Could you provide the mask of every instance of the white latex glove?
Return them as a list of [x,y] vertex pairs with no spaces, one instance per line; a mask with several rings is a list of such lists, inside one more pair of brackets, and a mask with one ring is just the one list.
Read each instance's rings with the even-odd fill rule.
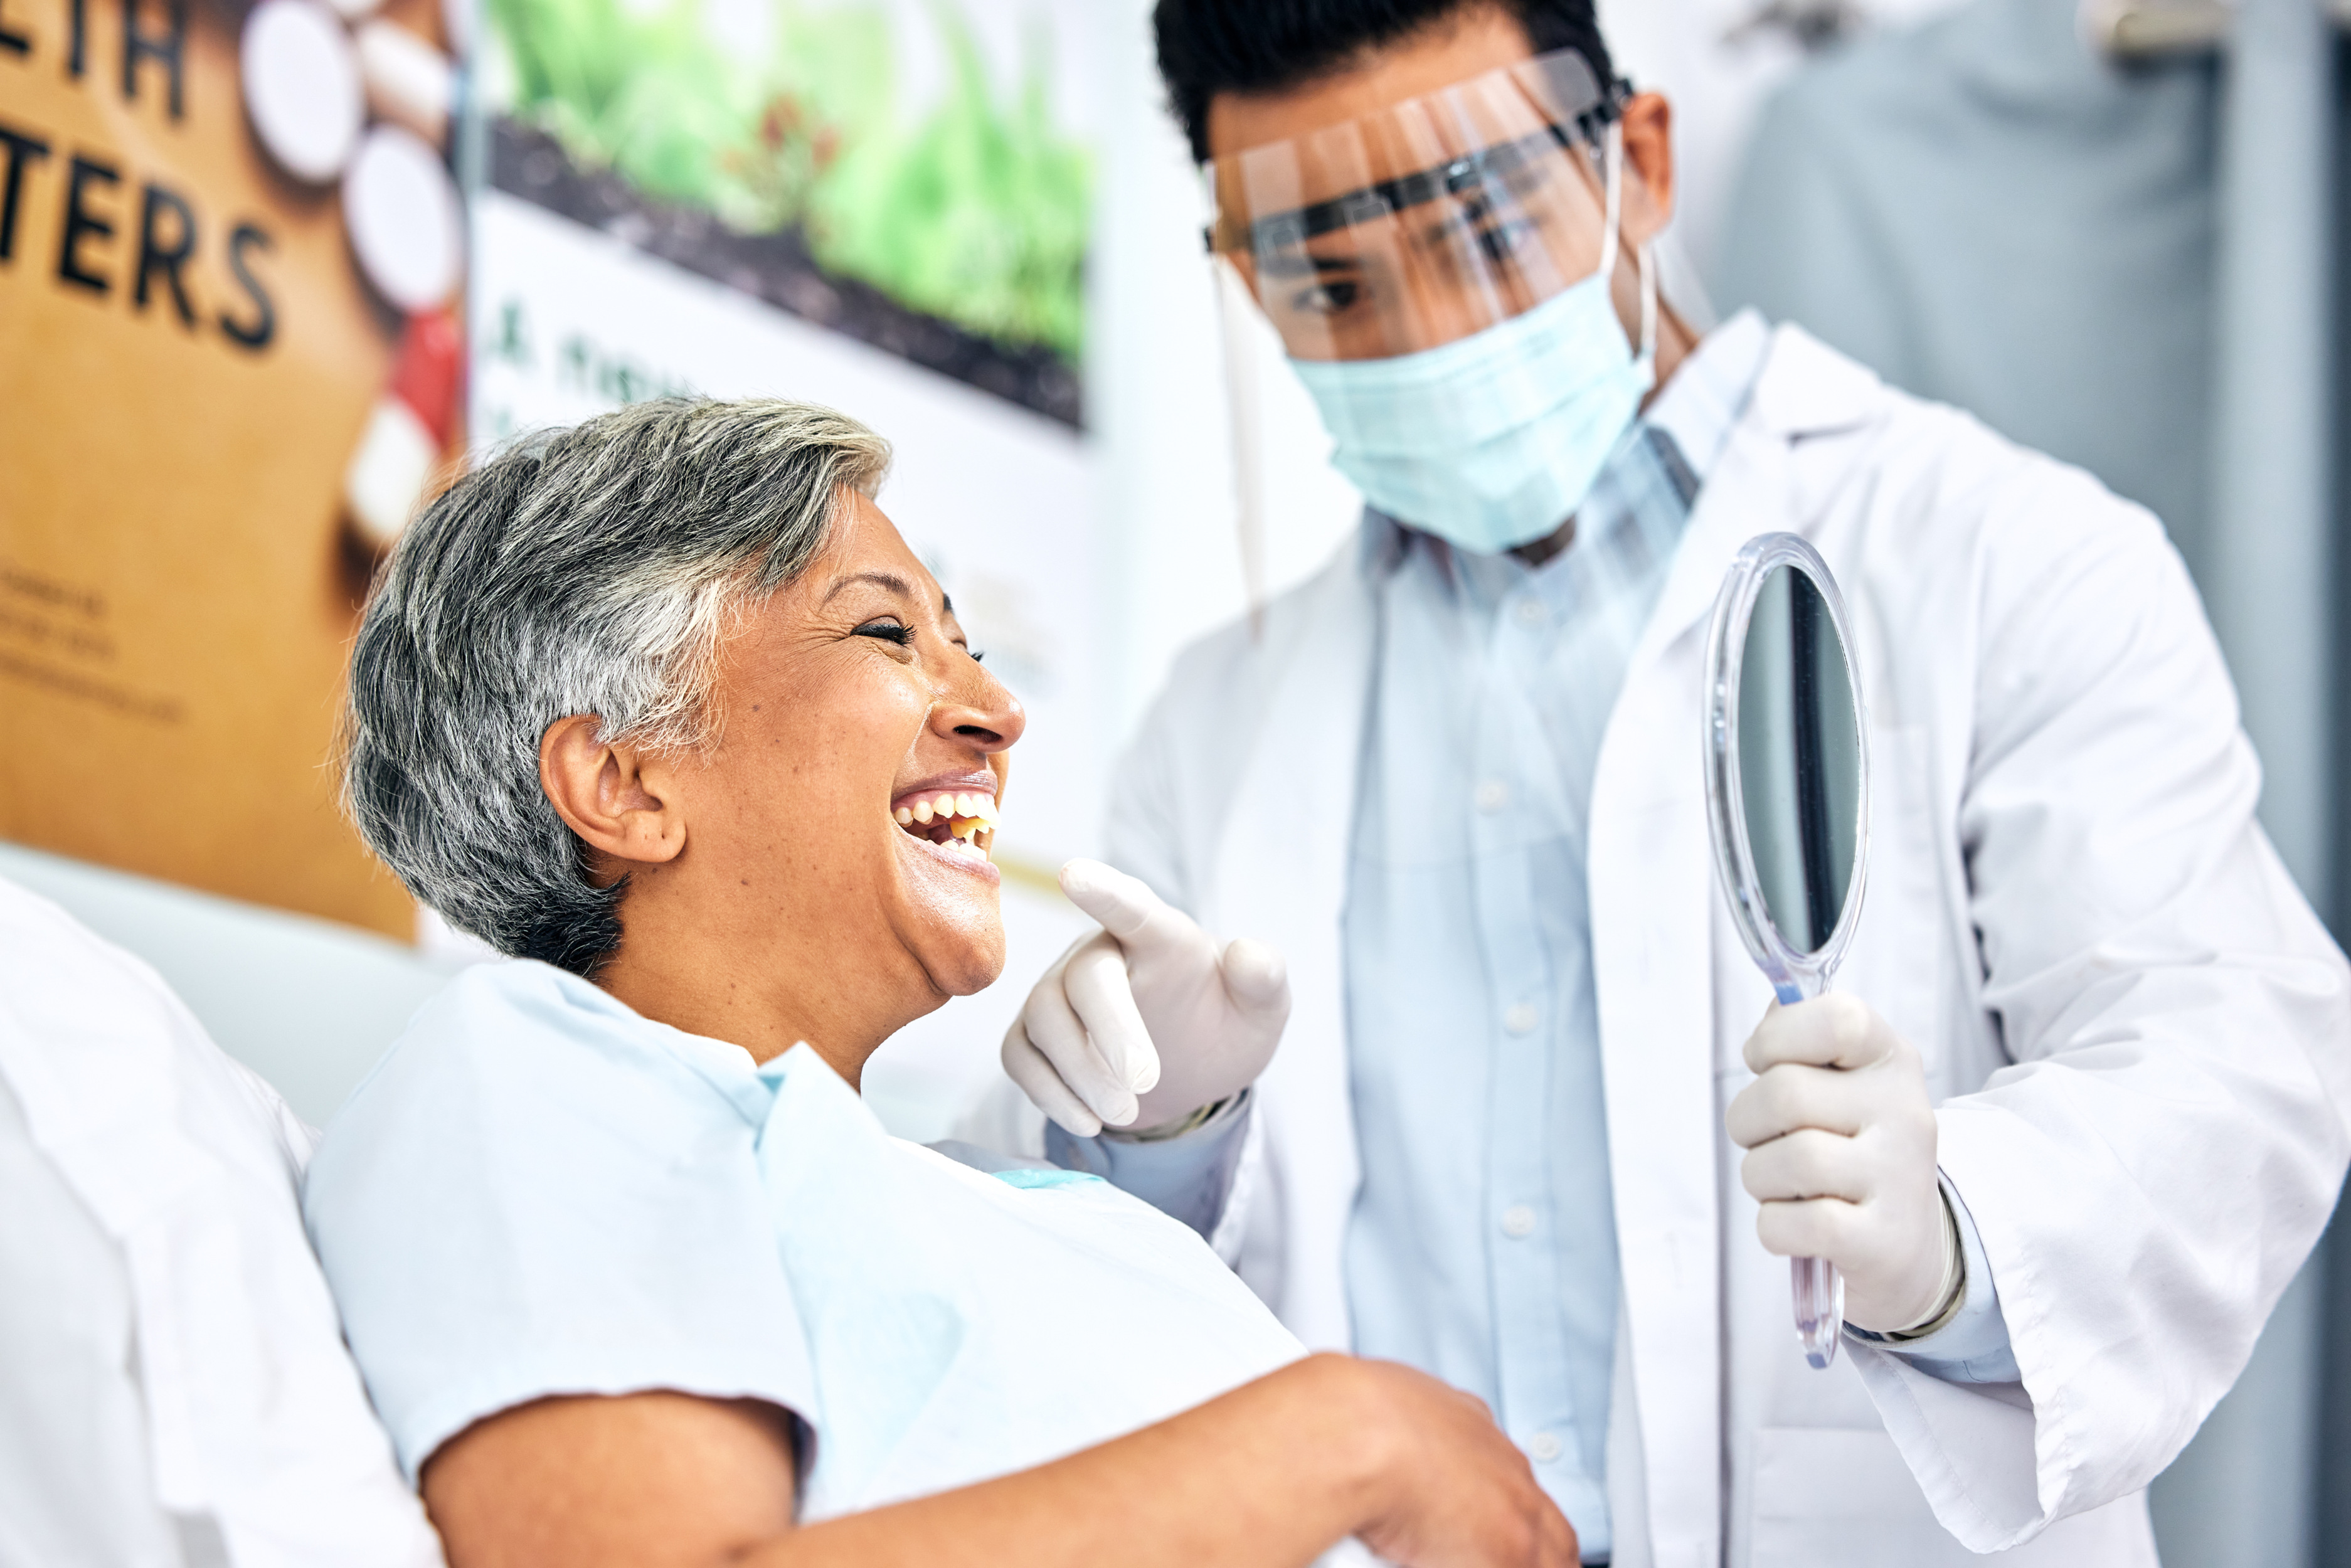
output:
[[1744,1060],[1758,1077],[1733,1100],[1725,1117],[1729,1137],[1748,1152],[1741,1165],[1741,1182],[1761,1206],[1756,1227],[1763,1245],[1775,1255],[1826,1257],[1844,1272],[1846,1322],[1878,1333],[1907,1330],[1936,1314],[1952,1283],[1948,1266],[1956,1250],[1938,1181],[1938,1127],[1918,1053],[1865,1003],[1851,995],[1832,993],[1788,1008],[1773,1004],[1745,1044]]
[[1103,928],[1074,944],[1037,984],[1003,1041],[1002,1061],[1008,1075],[1039,1108],[1074,1136],[1093,1137],[1103,1126],[1147,1128],[1172,1124],[1194,1111],[1237,1093],[1255,1081],[1273,1053],[1290,1008],[1282,955],[1262,943],[1239,938],[1221,947],[1186,915],[1165,903],[1144,883],[1099,862],[1076,859],[1061,870],[1064,894]]

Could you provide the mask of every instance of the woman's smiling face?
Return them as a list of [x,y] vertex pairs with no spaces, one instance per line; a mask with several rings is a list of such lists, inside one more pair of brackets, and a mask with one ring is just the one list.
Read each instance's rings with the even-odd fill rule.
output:
[[[972,838],[991,840],[1007,754],[1026,723],[1019,705],[973,653],[944,593],[878,507],[852,495],[826,552],[798,580],[748,616],[724,651],[715,693],[723,727],[710,771],[731,806],[705,834],[705,847],[744,873],[737,884],[758,889],[764,876],[778,904],[805,906],[845,938],[852,929],[913,954],[942,996],[966,994],[993,982],[1004,963],[998,872]],[[987,828],[956,836],[938,801],[956,796],[957,825],[985,820]]]
[[635,782],[605,768],[604,794],[624,816],[629,800],[670,827],[636,831],[634,842],[664,844],[658,852],[601,856],[606,869],[628,873],[621,948],[600,978],[625,1000],[682,1027],[737,1040],[760,1056],[805,1038],[854,1082],[863,1055],[903,1023],[994,981],[1004,963],[998,872],[988,856],[1008,750],[1025,727],[1021,707],[971,652],[944,593],[877,506],[845,496],[826,549],[794,582],[747,609],[722,637],[713,693],[717,740],[693,755],[643,758]]

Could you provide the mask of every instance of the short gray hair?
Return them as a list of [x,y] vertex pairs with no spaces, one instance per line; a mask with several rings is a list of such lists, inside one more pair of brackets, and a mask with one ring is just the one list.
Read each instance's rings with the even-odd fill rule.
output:
[[824,549],[844,489],[872,497],[890,465],[888,444],[862,424],[827,408],[790,402],[663,399],[521,439],[461,479],[416,517],[397,544],[369,601],[353,652],[342,742],[345,806],[364,840],[421,902],[500,950],[589,975],[619,946],[621,887],[590,883],[581,843],[555,811],[539,784],[539,744],[547,727],[568,715],[596,715],[603,737],[659,748],[693,748],[711,739],[716,647],[734,613],[794,580]]

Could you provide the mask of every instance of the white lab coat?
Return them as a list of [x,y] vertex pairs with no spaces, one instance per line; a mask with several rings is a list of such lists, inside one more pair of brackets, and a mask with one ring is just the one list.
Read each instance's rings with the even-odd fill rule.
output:
[[[1618,1565],[1954,1564],[2001,1547],[2017,1562],[2090,1568],[2156,1562],[2142,1494],[2241,1371],[2267,1314],[2319,1234],[2345,1169],[2351,1074],[2351,976],[2253,820],[2260,779],[2222,662],[2187,574],[2153,518],[2078,472],[2009,444],[1959,413],[1903,396],[1796,329],[1782,328],[1695,513],[1604,737],[1594,778],[1589,889],[1625,1317],[1609,1467]],[[1852,612],[1873,758],[1867,902],[1838,986],[1868,1000],[1921,1051],[1941,1112],[1940,1165],[1977,1221],[2023,1378],[2022,1388],[1947,1385],[1855,1343],[1824,1374],[1802,1364],[1791,1328],[1787,1264],[1761,1249],[1722,1113],[1747,1080],[1740,1048],[1769,1000],[1715,890],[1702,800],[1699,712],[1705,623],[1717,585],[1743,540],[1779,528],[1809,538],[1839,578]],[[1372,642],[1370,586],[1353,544],[1313,580],[1185,654],[1123,768],[1113,810],[1112,857],[1222,936],[1249,935],[1287,953],[1296,1000],[1223,1227],[1245,1277],[1310,1346],[1350,1344],[1341,1253],[1361,1157],[1351,1120],[1340,921]]]

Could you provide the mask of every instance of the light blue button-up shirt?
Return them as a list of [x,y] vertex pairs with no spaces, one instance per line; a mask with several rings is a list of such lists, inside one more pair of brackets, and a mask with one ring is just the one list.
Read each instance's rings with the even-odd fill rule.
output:
[[1619,1285],[1585,876],[1591,783],[1603,731],[1687,517],[1697,478],[1671,436],[1645,422],[1627,432],[1581,510],[1573,546],[1538,569],[1510,556],[1471,555],[1395,525],[1370,528],[1378,637],[1358,796],[1343,939],[1354,1116],[1365,1173],[1347,1237],[1345,1273],[1358,1350],[1418,1365],[1484,1398],[1596,1558],[1611,1548],[1604,1467]]
[[[1744,407],[1769,344],[1765,324],[1749,312],[1711,332],[1617,447],[1582,508],[1573,545],[1541,566],[1465,552],[1373,515],[1364,531],[1379,627],[1343,917],[1350,1066],[1364,1177],[1347,1238],[1344,1266],[1357,1351],[1416,1365],[1484,1398],[1575,1526],[1585,1558],[1604,1561],[1611,1551],[1604,1467],[1619,1284],[1585,876],[1590,792],[1601,737],[1699,489]],[[1055,1162],[1098,1172],[1201,1226],[1219,1209],[1241,1122],[1229,1114],[1198,1134],[1155,1145],[1050,1135]],[[1893,1348],[1949,1381],[2012,1381],[2006,1330],[1964,1202],[1954,1203],[1970,1275],[1966,1309],[1933,1337]]]

